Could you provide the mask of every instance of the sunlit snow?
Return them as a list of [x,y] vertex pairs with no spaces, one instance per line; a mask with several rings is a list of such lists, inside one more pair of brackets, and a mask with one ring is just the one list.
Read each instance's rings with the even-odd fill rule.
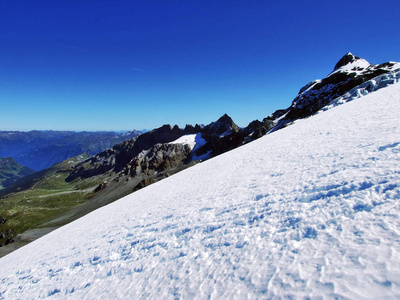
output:
[[[377,67],[373,65],[372,65],[367,61],[366,60],[361,58],[357,58],[357,59],[342,66],[335,70],[327,76],[330,76],[336,73],[355,73],[358,75],[362,75],[365,70],[370,68]],[[380,65],[381,70],[392,70],[400,68],[400,63],[394,62],[389,62],[392,66],[384,66]],[[347,53],[347,55],[352,55],[351,53]]]
[[196,133],[198,134],[190,134],[184,135],[176,140],[172,142],[169,143],[172,144],[186,144],[191,148],[189,149],[194,150],[204,145],[205,144],[205,140],[201,137],[201,133]]
[[304,120],[158,182],[71,223],[0,259],[0,299],[60,298],[83,299],[269,299],[275,296],[286,298],[313,298],[392,299],[400,296],[400,84],[394,84],[363,97]]
[[339,72],[348,72],[355,71],[359,70],[364,69],[370,66],[370,63],[364,59],[360,58],[359,58],[337,69],[334,73]]

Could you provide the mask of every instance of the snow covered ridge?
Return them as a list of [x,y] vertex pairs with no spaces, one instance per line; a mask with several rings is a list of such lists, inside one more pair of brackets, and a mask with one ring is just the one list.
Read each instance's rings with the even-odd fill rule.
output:
[[400,120],[397,115],[400,110],[400,84],[394,84],[329,111],[304,120],[165,179],[89,214],[0,259],[0,299],[35,299],[39,298],[62,299],[262,299],[281,298],[396,299],[400,297]]
[[383,63],[383,64],[374,65],[363,59],[354,55],[349,51],[345,56],[344,55],[335,66],[334,71],[327,76],[328,77],[336,73],[347,73],[349,74],[354,72],[360,74],[366,73],[370,70],[375,69],[379,69],[383,70],[388,71],[395,69],[400,68],[400,63],[392,62]]
[[342,96],[337,98],[332,101],[326,106],[321,109],[318,113],[328,110],[334,107],[364,96],[372,92],[376,91],[380,89],[399,82],[400,80],[400,68],[381,75],[358,86],[346,93]]
[[272,117],[276,123],[275,131],[294,121],[314,115],[321,109],[330,103],[335,99],[342,96],[358,86],[362,85],[365,82],[377,78],[383,74],[387,74],[400,68],[400,63],[392,62],[388,62],[376,65],[370,64],[365,60],[358,57],[350,53],[345,54],[335,66],[333,71],[325,78],[311,82],[300,89],[299,93],[292,102],[292,105],[275,118],[273,113]]

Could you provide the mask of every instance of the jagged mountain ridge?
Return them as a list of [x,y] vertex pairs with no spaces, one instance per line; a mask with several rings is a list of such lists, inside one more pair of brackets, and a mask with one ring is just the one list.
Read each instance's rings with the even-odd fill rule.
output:
[[[340,59],[330,74],[322,80],[315,80],[302,87],[289,108],[278,110],[262,121],[255,120],[244,128],[239,128],[226,113],[220,119],[206,126],[195,126],[187,125],[183,130],[176,126],[165,125],[138,137],[119,144],[98,154],[75,168],[67,179],[72,181],[78,178],[87,178],[107,172],[119,173],[118,178],[122,176],[137,176],[141,175],[152,176],[157,173],[194,161],[207,159],[233,149],[243,144],[256,139],[264,135],[268,132],[277,130],[296,120],[313,115],[335,99],[345,94],[364,83],[400,68],[400,63],[391,62],[375,65],[370,64],[365,60],[349,52]],[[190,152],[187,148],[169,144],[183,135],[200,134],[205,141],[204,145]],[[140,170],[146,170],[143,175]],[[158,163],[153,163],[155,158]],[[168,162],[162,163],[163,159]]]
[[[173,168],[182,163],[187,164],[193,161],[205,159],[218,155],[229,150],[233,149],[242,144],[245,138],[250,135],[254,138],[261,136],[274,124],[270,121],[261,122],[257,121],[252,122],[249,126],[243,129],[239,128],[226,113],[222,117],[206,126],[201,126],[197,124],[195,126],[187,125],[183,130],[176,126],[166,125],[143,134],[135,138],[123,142],[103,151],[77,166],[71,173],[67,180],[71,181],[77,178],[86,178],[98,175],[107,172],[117,173],[121,172],[125,175],[139,175],[137,166],[141,165],[140,169],[152,169],[156,172],[164,171],[170,168]],[[193,150],[178,144],[170,144],[174,141],[184,135],[193,135],[200,134],[205,141],[204,145]],[[149,152],[151,157],[163,157],[172,163],[165,162],[164,164],[158,162],[155,168],[150,161]],[[141,163],[145,161],[148,165],[145,166]]]

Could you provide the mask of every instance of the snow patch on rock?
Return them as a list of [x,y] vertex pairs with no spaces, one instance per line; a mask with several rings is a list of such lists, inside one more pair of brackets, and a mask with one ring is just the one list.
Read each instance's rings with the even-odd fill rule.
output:
[[201,147],[207,142],[202,138],[201,133],[195,133],[197,134],[192,134],[184,135],[176,140],[172,142],[169,143],[172,144],[186,144],[190,147],[191,151],[196,150]]

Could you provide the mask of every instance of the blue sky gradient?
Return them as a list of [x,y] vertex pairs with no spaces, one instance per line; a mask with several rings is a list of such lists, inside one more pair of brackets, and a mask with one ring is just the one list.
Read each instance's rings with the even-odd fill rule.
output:
[[331,72],[336,62],[349,51],[375,64],[390,61],[400,61],[400,17],[400,2],[391,0],[381,2],[371,1],[251,1],[79,1],[75,0],[41,1],[0,1],[0,130],[116,130],[151,129],[168,123],[181,125],[200,123],[208,124],[227,112],[239,126],[245,126],[254,119],[262,119],[277,109],[288,107],[302,86]]

